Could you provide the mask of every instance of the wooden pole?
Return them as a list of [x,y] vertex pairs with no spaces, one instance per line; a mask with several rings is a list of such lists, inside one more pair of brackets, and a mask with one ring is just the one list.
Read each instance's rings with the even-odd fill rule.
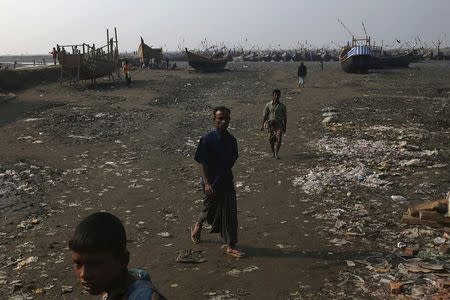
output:
[[79,84],[80,80],[80,69],[81,65],[80,67],[81,61],[80,56],[78,56],[78,60],[77,71],[77,85]]
[[106,30],[107,34],[107,45],[108,51],[107,49],[108,53],[108,57],[110,53],[109,49],[110,51],[109,42],[110,42],[109,37],[109,29]]
[[448,192],[447,195],[446,199],[447,201],[447,212],[446,217],[449,217],[450,219],[450,192]]
[[116,27],[114,27],[115,37],[115,43],[116,45],[115,54],[117,57],[115,57],[118,61],[118,53],[119,55],[118,48],[118,42],[117,35],[117,31]]

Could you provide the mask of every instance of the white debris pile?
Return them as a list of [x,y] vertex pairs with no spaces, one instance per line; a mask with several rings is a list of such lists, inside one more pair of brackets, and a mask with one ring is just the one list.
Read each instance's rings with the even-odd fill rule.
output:
[[319,194],[325,191],[325,189],[334,188],[347,189],[352,186],[360,185],[372,188],[388,189],[390,183],[387,180],[381,179],[382,173],[376,173],[365,166],[361,163],[355,166],[348,166],[336,163],[330,166],[317,166],[306,174],[294,177],[292,182],[294,186],[299,186],[306,194]]
[[13,198],[25,193],[26,194],[32,195],[40,191],[42,192],[45,186],[55,184],[59,177],[60,172],[58,170],[46,167],[38,166],[22,162],[17,163],[5,165],[6,164],[0,165],[0,204],[3,206],[7,202],[11,202]]
[[378,155],[385,156],[399,151],[399,146],[394,144],[388,144],[388,142],[383,140],[373,141],[362,139],[350,139],[343,137],[332,138],[328,137],[325,137],[318,140],[310,142],[310,146],[314,147],[321,152],[327,152],[335,155],[353,157],[363,157],[374,156]]

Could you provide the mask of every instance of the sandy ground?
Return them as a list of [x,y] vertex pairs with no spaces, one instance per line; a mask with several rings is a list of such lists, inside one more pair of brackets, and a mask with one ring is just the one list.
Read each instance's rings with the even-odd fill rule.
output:
[[[395,259],[390,258],[407,227],[398,222],[408,205],[430,199],[442,198],[449,189],[450,131],[449,127],[450,75],[448,63],[421,63],[404,70],[374,72],[366,75],[344,74],[337,63],[326,63],[324,72],[319,71],[319,63],[309,63],[305,89],[296,86],[296,63],[236,63],[228,65],[230,71],[212,74],[200,74],[188,69],[134,71],[132,88],[128,89],[120,82],[100,82],[96,87],[44,85],[20,92],[17,99],[0,105],[0,171],[2,180],[0,246],[0,299],[27,299],[33,295],[35,299],[92,299],[82,292],[73,275],[67,241],[79,219],[95,211],[106,210],[119,216],[126,225],[131,255],[130,267],[142,267],[150,272],[154,282],[169,299],[385,299],[390,297],[386,281],[372,280],[364,265],[349,267],[346,262],[378,257],[395,264]],[[234,169],[238,194],[239,246],[249,254],[247,258],[238,260],[224,255],[220,237],[203,232],[204,243],[193,245],[189,237],[189,229],[201,209],[198,167],[192,158],[199,137],[212,127],[212,107],[224,104],[232,109],[230,131],[238,138],[240,157]],[[288,107],[288,125],[279,160],[270,158],[266,135],[259,130],[263,105],[270,100],[272,88],[282,89],[282,100]],[[201,250],[206,262],[199,264],[180,264],[174,261],[178,251],[189,249]],[[353,273],[360,277],[363,283],[355,284],[347,274]],[[321,121],[329,114],[333,120],[325,126]],[[63,294],[61,286],[72,286],[73,290]],[[391,195],[401,195],[405,199],[394,201]],[[159,237],[160,232],[169,232],[170,238]],[[22,263],[16,261],[31,258]]]

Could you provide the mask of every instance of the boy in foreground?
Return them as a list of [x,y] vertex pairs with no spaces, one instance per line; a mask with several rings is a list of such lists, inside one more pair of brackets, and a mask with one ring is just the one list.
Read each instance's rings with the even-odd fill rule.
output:
[[72,253],[73,266],[74,272],[85,290],[92,295],[98,295],[103,294],[103,299],[108,300],[162,300],[167,299],[156,291],[147,272],[138,269],[134,270],[128,270],[129,257],[129,253],[126,247],[126,234],[122,223],[118,218],[111,214],[104,212],[98,212],[88,216],[79,223],[72,237],[69,242],[69,248]]

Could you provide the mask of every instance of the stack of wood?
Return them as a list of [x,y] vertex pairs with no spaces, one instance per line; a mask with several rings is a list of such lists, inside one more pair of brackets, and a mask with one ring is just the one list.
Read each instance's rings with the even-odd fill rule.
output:
[[418,225],[426,225],[431,227],[435,227],[450,226],[450,217],[449,206],[450,192],[445,199],[435,200],[422,203],[409,208],[403,216],[401,220],[402,223]]

